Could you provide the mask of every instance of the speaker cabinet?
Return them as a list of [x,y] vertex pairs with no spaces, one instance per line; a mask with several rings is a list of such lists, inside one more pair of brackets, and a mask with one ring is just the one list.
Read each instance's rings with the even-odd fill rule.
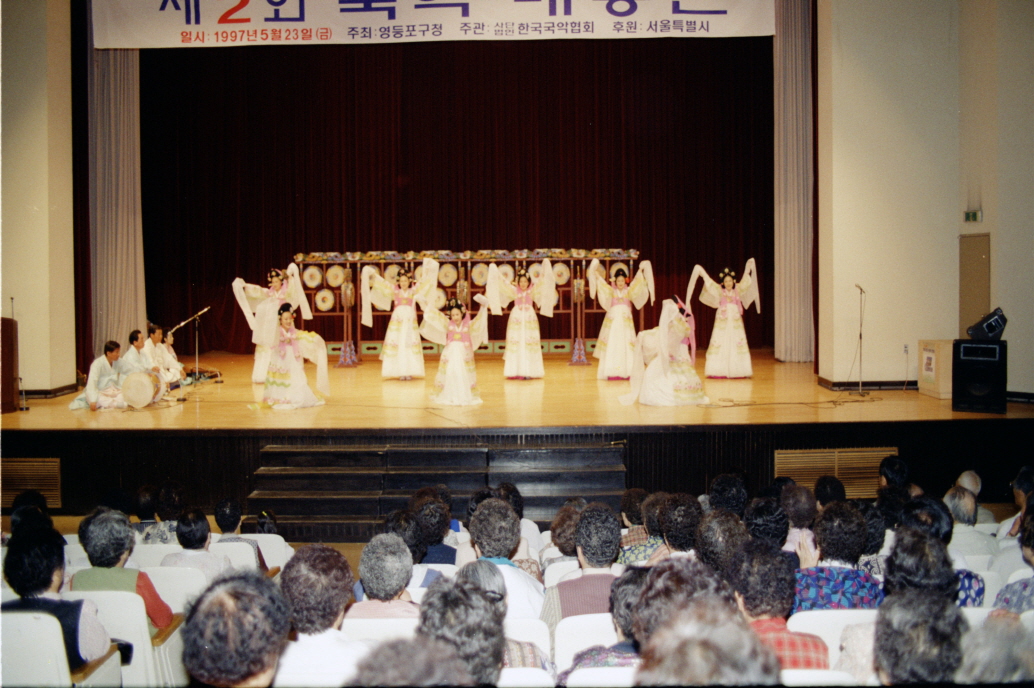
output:
[[18,337],[17,322],[10,318],[1,318],[0,323],[0,412],[5,413],[17,412],[19,408],[19,382]]
[[952,411],[961,411],[991,413],[1006,413],[1007,357],[1007,341],[993,341],[957,340],[953,344],[952,395]]

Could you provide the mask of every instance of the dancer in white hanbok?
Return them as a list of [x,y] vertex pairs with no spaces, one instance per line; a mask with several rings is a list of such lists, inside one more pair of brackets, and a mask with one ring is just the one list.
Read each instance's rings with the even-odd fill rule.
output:
[[317,364],[317,389],[323,396],[329,396],[329,378],[327,370],[327,351],[325,341],[316,333],[297,330],[294,326],[294,315],[290,305],[285,303],[279,309],[279,323],[277,329],[277,344],[271,348],[262,402],[276,409],[290,409],[310,407],[325,404],[324,400],[313,393],[307,382],[303,359],[309,359]]
[[368,264],[361,272],[362,325],[372,328],[373,322],[371,304],[382,310],[393,310],[387,329],[379,358],[382,362],[382,378],[395,378],[406,380],[424,377],[425,371],[421,337],[417,319],[417,303],[426,310],[425,305],[433,296],[438,274],[438,262],[425,257],[421,273],[421,279],[414,284],[411,276],[406,270],[399,270],[395,284],[378,274],[376,269]]
[[121,409],[127,407],[121,392],[121,377],[118,362],[121,349],[117,341],[107,341],[104,347],[104,354],[92,362],[88,376],[85,391],[74,399],[68,407],[73,410],[87,408],[93,410]]
[[507,281],[494,263],[489,266],[486,294],[492,315],[500,315],[503,308],[514,302],[507,324],[504,358],[504,376],[509,379],[528,379],[544,377],[544,371],[539,324],[534,306],[538,305],[540,314],[551,319],[557,298],[554,275],[550,261],[546,259],[542,263],[541,275],[534,280],[524,268],[519,269],[514,283]]
[[426,339],[444,346],[430,399],[433,403],[450,406],[476,405],[482,403],[477,383],[474,353],[487,339],[487,299],[482,293],[473,297],[482,307],[472,320],[461,301],[452,298],[446,305],[444,312],[431,308],[425,308],[421,332]]
[[760,314],[760,303],[756,273],[755,261],[752,257],[747,262],[742,280],[736,282],[735,273],[726,267],[719,275],[720,283],[712,280],[700,264],[695,266],[690,280],[689,293],[693,291],[698,278],[702,278],[704,282],[699,298],[704,304],[716,309],[714,326],[705,360],[705,375],[710,378],[746,378],[752,376],[752,365],[742,315],[753,303]]
[[696,348],[694,319],[690,310],[677,300],[664,300],[659,326],[639,333],[631,378],[631,392],[618,398],[622,404],[629,405],[637,401],[643,405],[668,406],[707,404],[709,400],[704,394],[702,383],[694,368]]
[[265,382],[271,348],[277,344],[278,338],[277,332],[280,307],[285,303],[300,311],[304,320],[312,319],[312,314],[300,280],[297,266],[292,262],[286,270],[271,269],[268,274],[269,288],[264,288],[258,285],[245,283],[242,278],[236,278],[232,284],[234,294],[253,332],[252,341],[256,346],[252,382],[259,385]]
[[632,313],[632,306],[641,309],[648,299],[652,304],[654,300],[654,280],[650,261],[642,261],[636,276],[629,284],[627,273],[621,268],[615,271],[613,284],[608,283],[602,273],[598,259],[594,259],[587,272],[590,294],[607,312],[599,334],[593,356],[599,360],[597,378],[603,380],[629,379],[631,373],[635,352],[636,333]]

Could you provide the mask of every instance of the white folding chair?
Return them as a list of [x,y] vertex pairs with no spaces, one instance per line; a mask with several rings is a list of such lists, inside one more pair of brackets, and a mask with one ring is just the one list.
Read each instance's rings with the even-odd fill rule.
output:
[[543,573],[544,583],[544,587],[548,588],[557,585],[563,576],[580,568],[580,563],[577,560],[573,561],[563,561],[554,563],[547,567]]
[[227,556],[235,570],[253,570],[258,568],[257,558],[254,550],[250,544],[241,542],[232,542],[228,543],[214,542],[209,546],[209,552],[216,556]]
[[432,564],[423,564],[430,569],[438,571],[446,578],[454,578],[458,570],[458,567],[452,564],[441,564],[436,563]]
[[189,682],[189,677],[182,664],[183,641],[180,631],[183,617],[177,614],[168,628],[162,629],[152,638],[150,634],[143,599],[138,594],[122,591],[72,591],[62,594],[67,599],[90,599],[97,605],[99,620],[111,637],[129,641],[134,646],[132,663],[121,667],[122,685],[127,687],[186,686]]
[[112,644],[105,655],[88,663],[74,672],[70,672],[60,623],[52,615],[36,612],[5,612],[2,617],[3,632],[2,655],[2,685],[15,686],[21,685],[54,687],[81,686],[121,686],[120,660],[116,645]]
[[1034,576],[1034,569],[1028,568],[1023,569],[1018,569],[1012,572],[1008,577],[1007,584],[1010,584]]
[[137,568],[141,568],[160,566],[164,557],[171,553],[183,551],[183,548],[178,544],[144,544],[135,546],[129,558],[127,565],[132,562]]
[[79,539],[78,534],[62,534],[65,540],[66,544],[81,544]]
[[0,589],[0,602],[6,602],[18,599],[20,597],[9,586],[5,586]]
[[961,607],[964,616],[968,621],[970,629],[977,629],[982,626],[993,609],[990,607]]
[[981,576],[984,581],[985,589],[984,600],[982,606],[987,607],[991,607],[1004,584],[1001,577],[997,572],[993,571],[974,570],[973,572]]
[[550,674],[541,668],[533,667],[503,667],[496,685],[500,688],[555,688],[556,682]]
[[415,618],[387,619],[351,619],[345,618],[342,623],[341,630],[350,640],[382,642],[387,640],[414,638],[419,619]]
[[413,602],[419,604],[421,603],[427,590],[426,588],[416,587],[407,587],[407,591],[408,591]]
[[199,569],[188,567],[148,567],[142,570],[150,579],[159,595],[170,607],[174,613],[185,613],[188,603],[197,597],[208,585],[204,573]]
[[510,639],[527,642],[533,642],[547,657],[551,657],[551,646],[549,629],[546,623],[540,619],[528,618],[505,619],[504,628],[505,637]]
[[823,686],[827,685],[850,686],[859,684],[853,675],[847,672],[833,670],[811,669],[785,669],[780,671],[780,682],[786,686]]
[[975,523],[974,528],[979,532],[980,532],[992,535],[996,535],[1001,524],[995,523]]
[[1034,633],[1034,610],[1029,610],[1020,614],[1020,619],[1023,624],[1029,633]]
[[629,688],[634,685],[634,677],[638,667],[634,666],[626,667],[590,667],[578,669],[572,672],[568,677],[566,685],[570,688]]
[[457,532],[457,543],[462,544],[470,541],[471,537],[469,532],[465,531]]
[[983,554],[970,554],[968,552],[965,556],[969,565],[969,570],[978,572],[989,568],[992,560],[993,560],[993,555]]
[[268,569],[272,569],[275,567],[283,568],[294,553],[293,549],[288,545],[283,537],[278,534],[255,533],[240,536],[247,539],[255,540],[258,544]]
[[554,545],[547,545],[539,554],[540,563],[544,562],[547,560],[563,556],[562,552]]
[[64,545],[65,563],[66,568],[81,568],[90,566],[88,557],[82,545],[77,542]]
[[819,636],[826,644],[829,651],[829,666],[834,666],[840,654],[840,642],[843,629],[849,625],[869,623],[876,623],[877,609],[826,609],[802,611],[791,615],[787,623],[787,630],[794,632],[808,633]]
[[566,617],[559,622],[554,632],[554,661],[558,672],[564,671],[571,667],[576,653],[593,646],[600,645],[609,647],[617,643],[617,636],[610,613],[599,613]]

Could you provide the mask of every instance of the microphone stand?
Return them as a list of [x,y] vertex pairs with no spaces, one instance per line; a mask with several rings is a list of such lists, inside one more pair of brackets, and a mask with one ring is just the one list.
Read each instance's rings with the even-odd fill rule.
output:
[[866,294],[865,290],[860,285],[854,284],[859,290],[859,374],[858,391],[848,393],[851,395],[866,396],[869,392],[864,392],[862,386],[862,348],[863,340],[862,336],[863,316],[863,308],[864,298]]
[[194,375],[195,383],[200,383],[203,379],[207,379],[207,375],[203,377],[200,371],[199,360],[199,340],[200,316],[207,312],[212,307],[208,306],[189,318],[185,320],[170,330],[170,334],[184,325],[192,321],[195,321],[195,362]]

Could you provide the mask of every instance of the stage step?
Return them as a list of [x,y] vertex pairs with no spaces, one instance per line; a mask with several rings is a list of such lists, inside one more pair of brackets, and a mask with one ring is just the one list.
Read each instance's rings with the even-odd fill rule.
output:
[[248,510],[253,515],[266,508],[278,514],[278,529],[289,541],[364,542],[379,530],[385,514],[406,506],[412,493],[423,486],[443,483],[453,492],[452,515],[465,520],[467,503],[476,490],[506,482],[517,485],[525,499],[524,515],[546,528],[558,509],[569,497],[580,496],[590,501],[603,501],[618,509],[625,482],[625,443],[552,447],[519,446],[499,447],[436,447],[392,445],[358,446],[269,445],[260,451],[260,467],[254,472]]

